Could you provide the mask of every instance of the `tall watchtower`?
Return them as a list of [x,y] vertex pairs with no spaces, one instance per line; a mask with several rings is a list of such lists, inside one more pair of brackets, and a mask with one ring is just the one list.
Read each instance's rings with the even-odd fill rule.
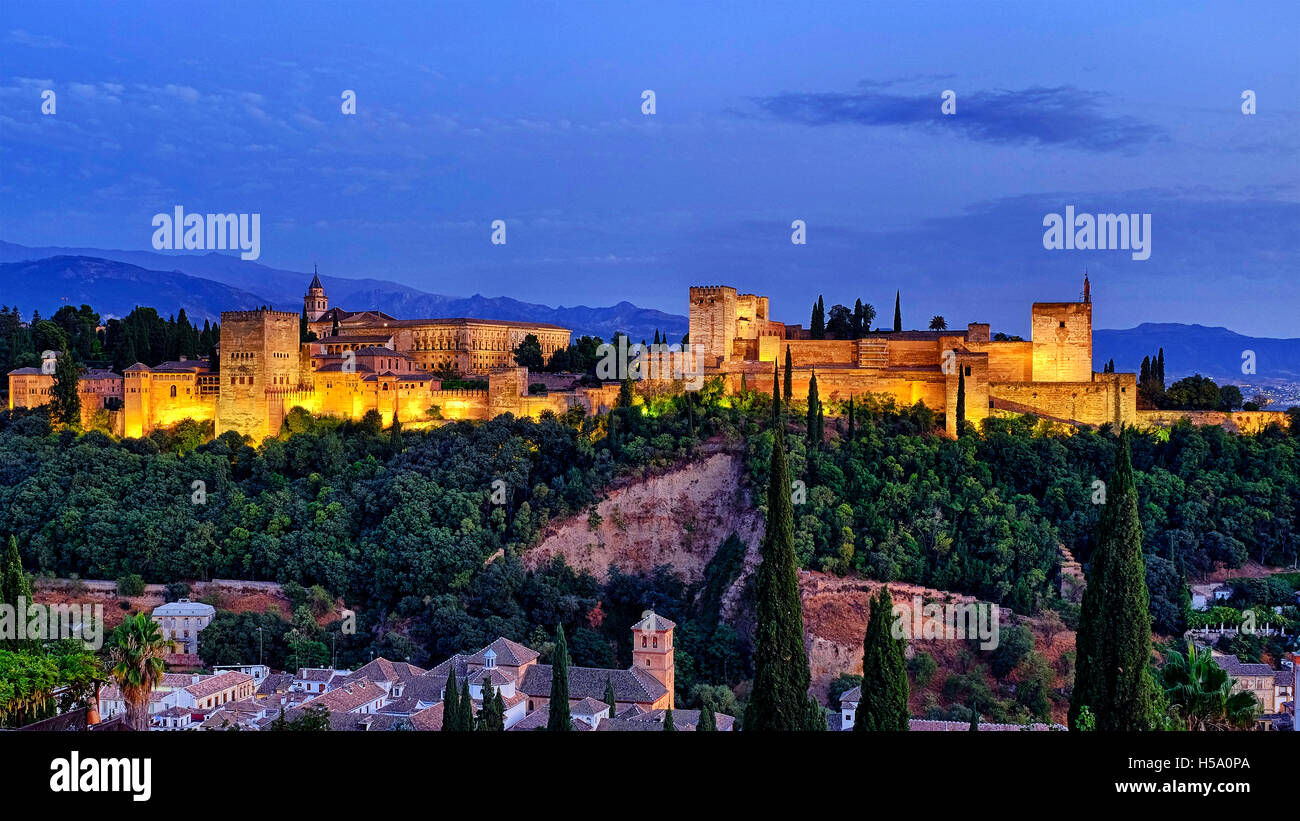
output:
[[633,637],[633,667],[649,673],[667,688],[668,708],[672,708],[675,688],[673,634],[675,623],[648,610],[643,618],[632,627]]
[[[291,312],[260,309],[252,311],[223,312],[221,316],[220,377],[215,424],[217,435],[230,429],[258,440],[278,431],[283,401],[280,395],[297,387],[303,379],[299,350],[299,315]],[[271,411],[274,404],[276,410],[274,424]]]
[[1034,303],[1032,307],[1032,380],[1038,382],[1089,382],[1092,378],[1092,307],[1090,285],[1085,278],[1083,302]]
[[314,276],[304,297],[304,306],[308,322],[316,321],[329,310],[329,305],[327,296],[314,265]]
[[694,286],[689,289],[689,345],[702,356],[701,363],[713,366],[730,358],[733,341],[737,336],[739,301],[736,289],[728,286]]

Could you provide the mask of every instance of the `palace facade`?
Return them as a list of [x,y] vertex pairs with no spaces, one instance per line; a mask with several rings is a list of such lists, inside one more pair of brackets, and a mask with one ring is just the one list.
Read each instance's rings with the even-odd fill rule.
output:
[[[555,325],[461,318],[400,320],[378,311],[350,312],[331,307],[318,277],[314,277],[303,300],[309,328],[318,338],[300,343],[300,314],[266,309],[222,313],[217,358],[132,365],[120,376],[109,371],[88,371],[81,378],[82,423],[90,427],[100,411],[108,412],[108,428],[117,435],[137,438],[185,419],[214,422],[217,435],[231,430],[258,440],[277,433],[288,411],[298,406],[313,414],[358,419],[376,410],[388,425],[394,417],[408,423],[439,419],[487,419],[506,413],[535,417],[547,410],[562,413],[577,405],[594,414],[612,407],[618,386],[531,393],[527,369],[515,366],[513,351],[530,333],[538,338],[544,358],[569,344],[570,331]],[[54,370],[51,362],[40,368],[22,368],[9,373],[9,407],[33,407],[49,403]],[[441,375],[451,372],[488,386],[477,389],[443,389]]]

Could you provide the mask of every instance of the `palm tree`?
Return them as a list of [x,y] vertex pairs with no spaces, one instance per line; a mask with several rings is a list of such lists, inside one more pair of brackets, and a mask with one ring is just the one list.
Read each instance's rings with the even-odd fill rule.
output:
[[947,328],[946,321],[944,317],[940,315],[932,316],[929,326],[929,330],[946,330]]
[[126,725],[135,731],[146,731],[149,726],[149,697],[151,692],[162,680],[165,668],[163,658],[168,644],[163,638],[158,624],[142,612],[128,618],[115,630],[111,639],[109,658],[113,665],[111,674],[121,690],[126,706]]
[[1167,697],[1170,711],[1191,731],[1250,728],[1260,707],[1255,697],[1250,691],[1234,691],[1232,678],[1213,658],[1209,649],[1198,649],[1189,640],[1186,654],[1174,649],[1169,651],[1166,663],[1160,672],[1161,681]]

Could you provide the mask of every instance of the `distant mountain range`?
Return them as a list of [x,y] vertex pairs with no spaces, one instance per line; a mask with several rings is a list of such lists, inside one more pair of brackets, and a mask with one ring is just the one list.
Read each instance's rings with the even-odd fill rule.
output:
[[[30,247],[0,241],[0,302],[18,305],[27,317],[34,308],[47,316],[63,304],[88,304],[103,315],[123,316],[139,304],[155,307],[165,316],[184,308],[191,320],[218,320],[220,312],[269,305],[282,310],[299,311],[312,273],[285,271],[220,253],[178,254],[84,248]],[[381,279],[357,279],[320,275],[331,305],[351,310],[376,309],[401,318],[446,317],[489,318],[554,324],[571,329],[575,335],[592,334],[609,340],[617,330],[627,333],[633,340],[652,339],[657,329],[676,341],[687,332],[687,317],[637,306],[625,301],[606,307],[553,307],[502,297],[439,295]]]
[[[1300,338],[1283,339],[1248,337],[1222,327],[1169,323],[1144,323],[1130,330],[1095,330],[1093,336],[1094,367],[1099,370],[1112,358],[1120,372],[1138,372],[1143,356],[1154,356],[1163,346],[1166,362],[1166,383],[1196,373],[1210,377],[1220,384],[1257,385],[1300,382]],[[1253,350],[1255,362],[1255,374],[1242,374],[1243,353]]]
[[[267,305],[297,312],[312,274],[272,268],[223,253],[177,254],[83,248],[29,247],[0,241],[0,303],[19,306],[27,318],[35,308],[47,317],[64,304],[88,304],[105,316],[123,316],[138,305],[155,306],[165,317],[183,308],[193,321],[218,320],[220,312]],[[1300,338],[1276,339],[1243,336],[1225,328],[1171,323],[1146,323],[1128,330],[1094,330],[1094,368],[1099,370],[1113,357],[1118,371],[1138,371],[1142,358],[1164,348],[1168,381],[1197,372],[1226,385],[1300,385]],[[632,339],[651,339],[657,329],[674,342],[687,332],[688,318],[621,302],[610,307],[551,307],[503,297],[459,297],[427,293],[395,282],[370,278],[321,277],[332,305],[350,310],[377,309],[398,317],[470,317],[551,323],[572,329],[576,335],[592,334],[609,340],[617,330],[628,333]],[[1256,375],[1241,374],[1243,351],[1255,353]]]

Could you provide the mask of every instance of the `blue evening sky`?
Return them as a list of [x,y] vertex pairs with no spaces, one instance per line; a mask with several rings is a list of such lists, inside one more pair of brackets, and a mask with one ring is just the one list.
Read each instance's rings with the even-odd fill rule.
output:
[[[775,319],[807,323],[810,303],[868,301],[887,319],[900,288],[906,326],[923,327],[932,314],[1026,334],[1030,302],[1077,299],[1084,268],[1092,276],[1096,327],[1129,327],[1144,321],[1198,322],[1265,337],[1300,335],[1300,3],[855,2],[763,3],[192,3],[54,4],[12,0],[0,6],[0,239],[24,244],[150,249],[152,215],[173,210],[261,213],[261,263],[281,268],[393,279],[434,293],[502,295],[555,305],[633,303],[684,314],[689,284],[724,284],[771,296]],[[1151,213],[1151,259],[1135,262],[1126,251],[1044,250],[1042,219],[1071,205],[1078,211]],[[507,223],[507,245],[490,244],[490,222]],[[944,89],[957,92],[957,114],[939,114]],[[57,113],[41,115],[41,91],[57,92]],[[792,245],[790,223],[807,223],[807,245]],[[356,116],[339,111],[345,88],[357,93]],[[1243,89],[1257,93],[1257,115],[1241,113]],[[641,114],[642,90],[656,92],[657,114]]]

